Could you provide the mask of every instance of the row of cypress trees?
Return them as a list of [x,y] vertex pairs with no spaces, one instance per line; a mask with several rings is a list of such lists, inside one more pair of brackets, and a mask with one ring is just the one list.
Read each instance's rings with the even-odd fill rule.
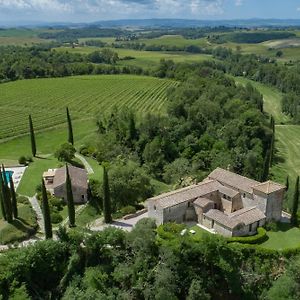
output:
[[[107,170],[105,166],[103,166],[103,207],[104,219],[105,223],[110,223],[112,222],[110,197],[109,182]],[[44,181],[42,178],[42,206],[44,219],[45,233],[45,238],[50,239],[53,237],[51,219],[50,210],[47,193]],[[75,208],[71,180],[68,167],[66,163],[66,182],[67,202],[69,221],[69,227],[75,227]]]
[[[35,134],[32,117],[33,116],[29,115],[29,131],[30,135],[31,147],[33,157],[36,157],[37,152],[37,148],[36,143]],[[68,142],[73,145],[74,145],[73,129],[72,124],[72,120],[70,114],[68,106],[66,109],[68,128]]]
[[13,219],[19,218],[18,217],[17,199],[13,180],[11,175],[9,178],[9,182],[8,182],[4,166],[3,164],[1,169],[0,167],[0,204],[1,210],[3,217],[8,223],[12,223]]

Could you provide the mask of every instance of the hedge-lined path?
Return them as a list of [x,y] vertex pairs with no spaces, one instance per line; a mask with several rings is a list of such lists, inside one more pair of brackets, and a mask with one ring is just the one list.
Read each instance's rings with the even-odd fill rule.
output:
[[36,197],[36,195],[32,197],[28,197],[30,203],[32,207],[35,212],[37,217],[37,221],[41,232],[43,233],[45,232],[44,223],[44,217],[42,211],[42,210]]

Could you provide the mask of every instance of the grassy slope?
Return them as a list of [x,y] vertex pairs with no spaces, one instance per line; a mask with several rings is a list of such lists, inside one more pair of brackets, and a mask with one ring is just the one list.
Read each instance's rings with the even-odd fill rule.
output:
[[35,129],[39,130],[55,126],[66,122],[65,107],[69,106],[73,119],[83,119],[92,118],[95,114],[106,112],[115,106],[119,107],[126,106],[140,113],[155,111],[164,113],[164,103],[166,99],[166,92],[167,88],[178,84],[174,81],[149,77],[126,75],[100,75],[98,76],[80,76],[61,78],[22,80],[8,83],[0,85],[0,117],[2,122],[0,124],[0,139],[28,133],[28,114],[32,114]]
[[292,187],[297,174],[300,174],[300,155],[299,151],[300,139],[300,126],[287,124],[291,120],[281,112],[281,93],[275,89],[259,83],[243,78],[236,78],[236,81],[243,84],[250,82],[264,95],[264,106],[267,113],[272,114],[275,118],[276,124],[276,154],[277,160],[276,164],[272,167],[271,172],[274,179],[284,184],[286,179],[286,176],[289,175]]

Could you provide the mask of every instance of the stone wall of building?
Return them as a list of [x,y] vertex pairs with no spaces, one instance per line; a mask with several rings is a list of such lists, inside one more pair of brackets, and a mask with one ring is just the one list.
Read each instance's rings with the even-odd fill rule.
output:
[[282,210],[283,200],[284,194],[284,190],[280,190],[282,191],[279,191],[269,194],[267,200],[266,214],[267,220],[272,220],[279,221],[281,220]]
[[[72,186],[72,191],[73,195],[74,203],[84,203],[88,200],[87,197],[87,190],[79,187],[76,187]],[[64,184],[54,188],[54,196],[58,198],[62,198],[65,202],[66,200],[67,195],[66,190],[66,185]]]
[[163,209],[155,206],[155,201],[148,201],[147,205],[148,211],[148,217],[156,220],[156,224],[159,225],[163,224]]

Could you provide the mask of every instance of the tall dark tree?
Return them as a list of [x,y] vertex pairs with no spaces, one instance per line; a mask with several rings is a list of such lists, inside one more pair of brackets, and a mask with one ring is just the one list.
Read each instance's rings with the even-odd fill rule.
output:
[[289,176],[287,176],[286,179],[286,185],[285,183],[286,187],[286,193],[289,189]]
[[29,115],[29,127],[31,142],[31,146],[33,158],[34,157],[36,156],[36,143],[34,130],[33,123],[31,115]]
[[13,220],[12,208],[10,191],[9,190],[8,183],[4,166],[2,164],[2,172],[3,176],[2,185],[2,195],[4,200],[4,204],[6,216],[6,219],[8,223],[11,223]]
[[269,166],[271,167],[273,163],[274,157],[275,147],[274,149],[275,145],[275,136],[273,132],[270,144],[270,151]]
[[111,210],[110,193],[109,186],[109,182],[107,170],[105,166],[103,166],[103,205],[104,219],[105,223],[111,223],[112,221]]
[[6,220],[7,220],[5,207],[4,190],[3,179],[1,169],[0,167],[0,203],[2,215],[5,221]]
[[13,216],[14,218],[18,218],[18,214],[17,201],[16,193],[13,180],[11,175],[10,178],[10,190],[11,198],[12,210]]
[[75,209],[73,196],[71,179],[70,176],[68,166],[66,163],[66,183],[67,201],[68,210],[69,222],[69,227],[75,227]]
[[270,150],[267,150],[265,155],[264,164],[263,172],[261,177],[261,181],[263,182],[267,180],[268,180],[269,174],[270,163],[271,157]]
[[129,137],[130,141],[129,141],[132,145],[133,143],[133,141],[137,139],[137,131],[135,122],[134,115],[135,114],[131,113],[129,119]]
[[45,234],[45,238],[47,239],[51,239],[53,235],[52,232],[52,227],[51,220],[50,211],[47,193],[44,181],[42,178],[42,207],[44,219]]
[[295,187],[294,195],[293,200],[293,204],[291,216],[291,224],[295,226],[299,225],[298,224],[297,214],[298,210],[299,202],[299,176],[297,176]]
[[74,145],[74,143],[73,130],[71,117],[69,112],[69,108],[67,106],[66,110],[67,114],[68,130],[68,142],[73,145]]

